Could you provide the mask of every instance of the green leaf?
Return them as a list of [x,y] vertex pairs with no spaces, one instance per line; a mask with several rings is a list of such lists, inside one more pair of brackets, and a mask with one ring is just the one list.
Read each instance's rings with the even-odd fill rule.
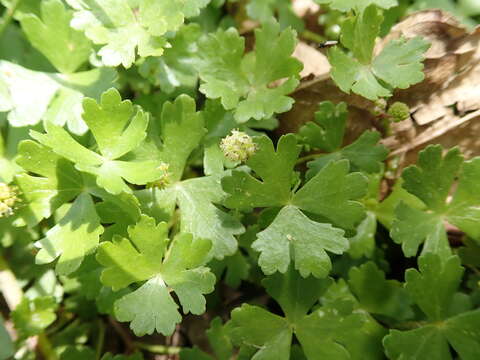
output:
[[[173,332],[177,323],[181,321],[181,317],[177,309],[177,305],[169,294],[169,289],[173,290],[178,297],[185,313],[202,314],[205,310],[205,300],[203,295],[213,291],[215,277],[208,268],[201,266],[206,262],[211,246],[210,240],[193,239],[192,235],[184,233],[176,236],[166,252],[167,233],[168,229],[166,222],[155,225],[155,220],[143,215],[138,223],[128,229],[130,240],[119,237],[114,237],[113,242],[103,242],[100,246],[97,253],[97,260],[103,265],[107,267],[102,273],[101,279],[102,283],[116,290],[123,288],[132,283],[147,280],[143,285],[133,292],[116,301],[115,306],[115,314],[120,321],[131,321],[131,329],[139,336],[146,334],[150,334],[155,330],[167,335]],[[146,298],[150,299],[148,303],[144,303]]]
[[104,355],[101,360],[143,360],[144,358],[142,354],[142,353],[138,351],[131,355],[115,355],[115,356],[109,353],[104,354]]
[[171,334],[175,331],[176,324],[180,322],[182,318],[177,309],[178,305],[174,301],[170,295],[166,283],[159,277],[154,277],[148,281],[135,291],[124,296],[115,302],[115,316],[120,321],[127,322],[131,322],[130,327],[138,337],[147,334],[151,334],[155,331],[167,335]]
[[415,359],[422,355],[435,359],[449,360],[453,359],[449,349],[449,343],[462,359],[473,360],[480,350],[480,325],[480,310],[467,311],[451,317],[449,311],[457,289],[460,284],[464,270],[461,266],[459,258],[454,255],[445,260],[434,254],[427,254],[419,258],[419,271],[412,269],[406,271],[406,289],[411,297],[431,321],[417,329],[406,331],[391,330],[389,335],[384,338],[384,345],[388,356],[393,359]]
[[221,259],[225,256],[233,255],[237,248],[237,242],[234,235],[242,234],[245,230],[241,223],[231,215],[215,206],[215,204],[220,204],[224,198],[224,193],[220,185],[221,177],[217,176],[211,176],[209,177],[203,177],[187,180],[176,184],[172,189],[175,193],[178,205],[181,211],[180,224],[182,231],[192,233],[195,238],[209,239],[212,243],[212,250],[211,255],[217,259]]
[[127,68],[133,64],[137,53],[140,57],[161,56],[164,48],[169,44],[164,34],[171,31],[177,31],[184,22],[185,17],[197,16],[200,10],[209,2],[205,0],[198,0],[186,2],[179,0],[166,1],[141,0],[133,2],[126,0],[120,0],[113,3],[108,0],[67,0],[67,2],[75,11],[71,24],[73,28],[84,31],[86,36],[96,44],[104,45],[99,51],[103,63],[109,66],[117,66],[121,64]]
[[314,177],[298,191],[293,196],[292,203],[301,209],[326,218],[333,222],[333,224],[349,229],[353,229],[356,224],[361,221],[365,214],[363,207],[359,202],[352,200],[361,198],[365,195],[367,188],[367,181],[366,177],[359,173],[349,173],[349,163],[346,159],[335,162],[330,162]]
[[72,18],[72,12],[66,10],[64,6],[60,0],[41,1],[41,19],[33,14],[23,15],[20,21],[23,29],[31,44],[46,56],[53,65],[62,73],[73,73],[88,59],[92,50],[90,41],[80,32],[75,30],[70,27],[70,22]]
[[196,68],[193,64],[198,61],[198,42],[202,33],[201,28],[196,24],[192,23],[187,25],[182,26],[169,41],[171,47],[165,49],[162,57],[147,57],[143,63],[138,65],[138,70],[141,76],[153,84],[161,88],[163,92],[170,94],[181,89],[192,89],[197,85],[198,79],[198,72]]
[[90,195],[86,193],[82,193],[76,199],[66,214],[55,226],[48,230],[45,237],[37,242],[36,246],[42,249],[36,255],[36,264],[42,264],[49,263],[58,258],[56,266],[56,272],[61,275],[67,275],[78,269],[84,257],[95,250],[98,244],[100,236],[104,231],[99,218],[95,210],[94,204]]
[[79,173],[75,170],[72,164],[54,153],[46,147],[31,140],[26,140],[19,143],[17,162],[25,170],[38,176],[34,176],[23,173],[16,176],[16,180],[25,200],[29,204],[19,209],[18,214],[17,224],[22,225],[26,224],[32,227],[45,218],[49,218],[57,208],[75,198],[82,190],[84,185]]
[[364,257],[370,258],[373,256],[375,249],[375,236],[377,228],[377,219],[375,214],[371,211],[367,211],[366,217],[357,227],[355,236],[349,238],[349,248],[347,252],[352,258],[357,259]]
[[56,317],[55,312],[57,305],[53,297],[41,297],[31,300],[24,297],[12,312],[11,315],[16,331],[21,339],[25,339],[31,336],[40,334],[51,324],[55,321]]
[[289,360],[290,349],[292,337],[292,332],[286,319],[258,307],[244,304],[239,308],[232,310],[231,319],[228,324],[229,334],[235,343],[248,345],[246,346],[257,348],[258,350],[252,360],[268,360],[272,359]]
[[[297,77],[302,67],[301,63],[292,57],[296,41],[294,30],[286,29],[280,32],[280,26],[272,20],[264,24],[262,28],[255,30],[256,46],[254,51],[244,56],[244,40],[235,29],[219,30],[214,34],[208,36],[200,42],[200,53],[199,72],[202,84],[199,90],[209,98],[215,99],[220,98],[224,107],[228,110],[235,109],[235,118],[237,122],[243,123],[252,118],[259,120],[272,117],[276,113],[281,113],[289,110],[293,104],[293,99],[287,96],[295,89],[298,83]],[[284,78],[288,80],[273,88],[269,87],[270,83]],[[276,58],[275,62],[271,63],[270,58]]]
[[463,166],[455,193],[448,207],[447,217],[449,222],[457,226],[474,239],[480,240],[480,229],[478,226],[478,222],[480,218],[480,210],[478,206],[480,203],[480,183],[475,179],[479,179],[480,173],[480,158],[478,157],[468,161],[464,162]]
[[383,21],[382,12],[377,7],[372,5],[367,7],[362,13],[348,19],[342,23],[341,41],[344,46],[351,50],[354,56],[360,63],[365,65],[371,63],[376,38],[380,31],[380,26]]
[[286,204],[291,196],[291,190],[293,183],[294,175],[293,171],[300,149],[297,145],[295,136],[292,134],[282,136],[278,142],[276,153],[272,141],[267,137],[260,137],[254,140],[257,146],[257,151],[248,159],[247,164],[263,181],[260,181],[251,175],[241,171],[233,171],[232,176],[226,177],[222,180],[222,185],[224,189],[229,195],[225,201],[226,206],[233,208],[246,209],[256,207],[281,206]]
[[331,278],[321,279],[317,279],[313,277],[302,277],[290,267],[286,274],[282,275],[277,273],[264,279],[262,283],[266,289],[269,295],[275,299],[281,307],[287,319],[292,323],[300,322],[327,289],[332,283]]
[[376,100],[380,97],[387,97],[391,96],[391,91],[380,84],[369,67],[362,65],[355,59],[345,54],[343,51],[336,47],[335,47],[328,51],[328,57],[329,61],[332,66],[331,73],[332,78],[342,91],[348,93],[352,91],[371,100]]
[[351,144],[343,148],[341,152],[342,157],[348,159],[354,169],[358,169],[370,173],[375,173],[380,172],[383,161],[385,160],[388,154],[388,149],[382,144],[378,144],[381,137],[380,133],[373,131],[365,131],[362,135]]
[[387,316],[393,319],[404,320],[413,317],[413,313],[410,307],[410,302],[407,294],[398,281],[385,279],[385,274],[373,262],[369,262],[358,267],[352,268],[349,272],[349,285],[362,307],[369,312],[375,314],[379,314]]
[[349,340],[362,325],[362,320],[359,314],[353,314],[345,316],[341,316],[336,308],[326,307],[320,309],[305,317],[299,327],[296,333],[299,340],[308,359],[316,360],[317,359],[334,359],[345,360],[351,358],[350,353],[347,347],[347,342],[343,339],[348,338]]
[[[347,331],[336,334],[336,342],[343,345],[349,352],[351,360],[375,359],[382,360],[385,358],[383,346],[381,342],[387,331],[383,326],[379,324],[371,314],[364,310],[350,290],[344,279],[340,279],[331,285],[322,297],[322,300],[326,308],[331,312],[344,313],[352,308],[354,313],[360,316],[354,321],[361,321],[360,325],[356,325],[355,329],[350,329]],[[338,348],[337,353],[343,350],[337,345],[333,346]]]
[[[161,263],[159,260],[164,256],[168,240],[168,227],[166,223],[161,223],[156,225],[154,219],[148,217],[144,215],[136,225],[128,227],[129,240],[116,235],[112,242],[103,242],[100,247],[97,253],[97,261],[107,268],[103,270],[101,277],[102,283],[116,291],[136,282],[146,280],[161,271]],[[125,259],[129,259],[129,261],[125,263]]]
[[118,91],[114,89],[110,90],[102,94],[102,99],[100,105],[91,99],[84,99],[84,118],[94,136],[99,148],[101,155],[88,149],[74,140],[70,134],[63,129],[47,122],[46,134],[41,134],[37,132],[31,132],[31,136],[42,144],[51,148],[56,153],[75,163],[77,169],[97,176],[97,184],[113,194],[124,192],[132,192],[124,180],[134,184],[141,185],[154,181],[162,175],[162,171],[159,167],[161,161],[157,160],[123,161],[117,159],[137,148],[145,138],[149,117],[140,107],[133,107],[130,101],[122,101]]
[[102,94],[101,99],[101,103],[97,104],[95,100],[87,98],[83,103],[83,117],[87,125],[95,138],[101,154],[108,159],[113,159],[118,158],[136,148],[144,139],[146,135],[146,129],[148,122],[148,117],[141,111],[134,109],[131,102],[127,100],[122,101],[120,95],[117,90],[113,88]]
[[352,308],[346,309],[329,306],[323,306],[308,315],[308,312],[321,295],[331,283],[330,279],[319,280],[314,278],[302,278],[292,268],[284,275],[277,274],[268,278],[264,282],[268,292],[280,305],[286,317],[275,315],[259,307],[246,304],[232,311],[231,320],[226,324],[227,330],[234,343],[240,345],[242,349],[251,349],[255,354],[251,359],[260,360],[289,359],[292,337],[295,333],[302,347],[307,359],[349,359],[350,355],[344,344],[344,339],[354,335],[358,328],[362,327],[362,320],[360,314],[351,314]]
[[380,54],[372,59],[375,40],[379,33],[383,17],[375,5],[370,5],[353,17],[346,20],[342,26],[342,35],[341,40],[343,45],[352,51],[352,56],[347,55],[337,47],[332,48],[327,55],[332,66],[331,75],[333,79],[342,91],[349,93],[351,91],[373,101],[381,97],[392,97],[392,90],[396,87],[404,89],[423,80],[423,55],[429,47],[429,43],[419,37],[407,40],[403,38],[390,41],[383,49]]
[[346,103],[342,102],[336,105],[329,101],[320,102],[317,112],[316,111],[314,121],[307,122],[300,130],[299,133],[304,142],[314,148],[320,149],[326,152],[333,152],[341,148],[343,141],[348,114],[347,105]]
[[210,328],[206,332],[209,344],[215,356],[215,357],[208,355],[196,347],[192,348],[187,348],[183,347],[179,354],[181,360],[227,360],[231,359],[233,351],[233,347],[221,319],[217,317],[210,322]]
[[258,261],[264,273],[269,275],[277,271],[286,273],[291,260],[295,263],[295,267],[304,278],[311,274],[319,278],[327,276],[331,269],[331,262],[325,250],[339,255],[348,249],[348,241],[344,236],[344,231],[333,227],[329,224],[318,223],[309,219],[297,207],[285,205],[267,229],[257,234],[257,239],[251,247],[261,253]]
[[[400,203],[396,209],[396,219],[392,224],[391,234],[394,241],[401,244],[406,256],[411,256],[415,255],[420,244],[425,242],[422,253],[434,252],[446,257],[451,253],[445,229],[444,221],[454,224],[478,241],[480,233],[476,224],[480,218],[480,212],[477,207],[479,199],[477,193],[478,183],[474,180],[480,172],[480,158],[476,158],[465,163],[459,150],[455,148],[450,150],[442,157],[442,146],[430,146],[420,152],[418,165],[413,165],[405,169],[402,175],[404,188],[424,202],[427,208],[423,210],[415,209],[406,204]],[[457,177],[459,178],[457,188],[451,201],[446,200]]]
[[225,274],[224,280],[226,284],[232,288],[238,288],[243,280],[247,280],[249,278],[251,266],[247,258],[243,255],[241,251],[237,251],[234,255],[227,257],[220,261],[214,260],[209,262],[209,266],[216,276],[218,281],[221,277],[224,272]]
[[9,334],[5,328],[4,323],[3,317],[0,316],[0,360],[4,360],[8,359],[12,356],[13,356],[15,351],[12,340],[11,339]]
[[167,101],[163,106],[159,128],[160,126],[162,144],[160,157],[163,162],[169,165],[168,170],[170,174],[169,178],[171,182],[176,182],[181,179],[187,160],[193,150],[198,146],[206,131],[204,127],[204,120],[201,112],[196,112],[195,101],[190,97],[186,95],[181,95],[172,103]]
[[211,321],[210,326],[206,333],[211,347],[216,356],[217,360],[228,360],[232,355],[233,347],[229,338],[226,332],[225,326],[223,325],[222,321],[218,316]]
[[[435,321],[447,318],[449,308],[456,290],[460,284],[464,270],[460,264],[460,259],[456,256],[449,257],[443,264],[441,258],[433,254],[427,254],[419,258],[419,271],[412,269],[408,269],[405,275],[406,279],[406,283],[405,287],[414,301],[427,316],[430,320]],[[428,285],[428,291],[425,290]]]
[[402,202],[395,208],[395,218],[392,224],[391,235],[394,241],[402,245],[402,249],[406,257],[411,257],[416,255],[420,245],[424,243],[422,254],[430,252],[434,252],[446,257],[451,255],[451,251],[442,218],[438,215],[412,208]]
[[377,173],[381,171],[383,161],[385,160],[388,154],[388,149],[382,144],[378,144],[381,137],[380,133],[373,131],[365,131],[360,137],[351,144],[337,151],[327,155],[321,156],[314,160],[310,161],[307,165],[309,169],[307,173],[307,178],[310,178],[316,174],[330,161],[334,160],[347,159],[354,170],[360,170],[369,173]]
[[315,121],[306,123],[301,129],[299,133],[303,141],[311,147],[331,154],[321,156],[313,161],[308,162],[307,166],[310,170],[307,173],[307,178],[310,178],[321,170],[329,161],[333,160],[348,159],[354,169],[358,169],[370,173],[379,172],[381,169],[381,164],[386,158],[388,151],[384,145],[377,144],[381,137],[379,133],[375,131],[366,131],[357,139],[351,144],[341,148],[343,141],[345,129],[348,113],[346,104],[342,102],[335,106],[332,102],[327,101],[320,103],[319,109],[315,114]]
[[424,66],[421,62],[425,59],[423,55],[431,45],[419,36],[408,40],[404,38],[393,40],[387,44],[380,54],[374,59],[372,68],[376,77],[384,81],[393,87],[405,89],[412,85],[423,81],[425,77],[423,73]]
[[449,349],[448,343],[439,331],[437,327],[433,325],[427,325],[414,330],[404,332],[396,330],[391,330],[388,336],[384,337],[384,344],[387,354],[390,359],[400,359],[411,360],[419,358],[428,358],[434,360],[451,360],[452,358]]
[[98,98],[102,92],[111,87],[116,74],[114,70],[105,68],[100,68],[72,74],[47,73],[29,70],[18,65],[6,61],[0,60],[0,77],[8,90],[9,102],[9,113],[7,119],[12,126],[18,127],[37,124],[42,120],[62,126],[66,123],[69,130],[76,134],[82,134],[86,132],[87,128],[81,117],[82,111],[81,104],[85,96]]
[[314,0],[319,4],[328,4],[333,9],[338,10],[343,12],[347,12],[353,9],[358,11],[362,11],[369,6],[373,4],[379,7],[384,9],[388,9],[392,7],[397,6],[398,4],[397,0]]
[[275,18],[275,15],[278,15],[278,19],[282,29],[290,26],[294,29],[301,32],[304,28],[303,22],[294,11],[291,1],[287,0],[250,0],[246,7],[247,15],[252,19],[264,23],[270,21]]

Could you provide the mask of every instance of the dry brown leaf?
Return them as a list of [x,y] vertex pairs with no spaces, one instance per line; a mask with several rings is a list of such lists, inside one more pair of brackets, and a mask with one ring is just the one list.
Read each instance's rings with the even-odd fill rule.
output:
[[312,0],[293,0],[293,9],[296,15],[302,18],[303,17],[307,15],[309,13],[315,13],[319,11],[320,8],[321,7]]
[[311,76],[320,77],[324,77],[328,75],[331,67],[326,56],[319,51],[303,42],[299,42],[296,47],[294,53],[291,55],[303,63],[304,67],[300,74],[302,79]]

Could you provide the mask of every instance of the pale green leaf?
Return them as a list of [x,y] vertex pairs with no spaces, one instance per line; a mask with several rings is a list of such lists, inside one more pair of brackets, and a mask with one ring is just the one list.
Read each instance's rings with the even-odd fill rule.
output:
[[45,55],[54,66],[62,73],[74,73],[81,65],[87,61],[92,50],[90,41],[80,32],[75,30],[70,27],[70,22],[72,18],[72,12],[67,10],[60,0],[48,0],[41,2],[41,19],[33,14],[27,14],[21,17],[20,23],[24,32],[32,45]]
[[331,269],[331,262],[326,250],[335,254],[340,254],[348,249],[348,241],[344,236],[344,231],[333,227],[329,224],[318,223],[309,219],[297,208],[293,206],[285,206],[278,214],[272,224],[257,234],[257,239],[251,247],[261,253],[258,262],[264,273],[269,275],[277,271],[285,274],[291,261],[295,262],[295,267],[304,278],[311,274],[319,278],[327,276]]
[[36,245],[41,250],[37,253],[36,260],[37,264],[49,263],[58,258],[56,266],[56,272],[63,275],[68,274],[78,269],[84,257],[95,250],[99,242],[99,237],[104,231],[99,218],[95,210],[92,198],[87,193],[82,193],[77,198],[63,218],[53,227],[46,232],[46,237],[40,240]]

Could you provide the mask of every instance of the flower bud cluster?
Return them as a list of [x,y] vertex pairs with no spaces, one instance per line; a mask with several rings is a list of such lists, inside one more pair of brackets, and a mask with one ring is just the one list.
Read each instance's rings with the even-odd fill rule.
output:
[[160,178],[153,183],[153,186],[160,188],[164,188],[170,184],[170,179],[171,173],[167,170],[169,170],[169,164],[163,162],[158,166],[158,170],[162,171],[162,174]]
[[399,102],[395,102],[389,107],[388,111],[388,115],[391,117],[394,122],[398,122],[402,121],[406,119],[410,116],[410,111],[409,107],[405,103]]
[[21,200],[18,198],[18,188],[14,186],[10,186],[4,183],[0,183],[0,218],[12,215],[14,208],[15,204]]
[[226,158],[234,162],[244,162],[255,153],[256,149],[256,145],[251,137],[247,134],[243,132],[236,130],[232,130],[231,135],[224,138],[221,142],[220,147],[224,154]]

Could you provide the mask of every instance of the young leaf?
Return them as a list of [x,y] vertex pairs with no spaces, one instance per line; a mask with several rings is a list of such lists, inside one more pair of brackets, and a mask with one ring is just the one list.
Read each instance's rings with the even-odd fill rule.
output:
[[41,2],[41,19],[33,14],[28,14],[21,17],[21,25],[31,44],[46,56],[53,65],[62,73],[74,73],[89,57],[92,49],[90,41],[80,32],[75,30],[70,27],[70,22],[72,18],[72,12],[67,10],[60,0],[49,0]]
[[[206,262],[211,246],[210,241],[198,239],[194,241],[192,235],[184,233],[177,235],[166,253],[167,229],[167,223],[161,223],[155,226],[155,220],[144,215],[135,226],[130,226],[128,231],[130,240],[119,237],[114,237],[113,242],[103,242],[97,253],[97,260],[107,268],[102,274],[101,279],[104,284],[111,287],[115,290],[123,288],[134,282],[147,281],[140,288],[116,301],[115,306],[115,314],[120,321],[131,321],[131,329],[139,336],[152,333],[156,330],[166,335],[170,335],[181,318],[176,304],[169,294],[169,288],[176,292],[185,313],[202,314],[205,310],[205,300],[203,295],[213,291],[215,277],[208,268],[201,266]],[[145,304],[145,298],[150,300]]]
[[328,152],[333,152],[339,150],[342,146],[345,130],[348,115],[347,104],[343,102],[336,105],[329,101],[324,101],[319,104],[317,112],[316,111],[314,121],[307,122],[304,126],[301,127],[299,134],[303,139],[302,140],[313,148]]
[[378,144],[381,136],[377,131],[366,131],[357,139],[353,143],[342,148],[343,139],[348,115],[346,104],[342,102],[335,106],[332,102],[326,101],[319,104],[319,109],[315,114],[315,118],[314,122],[309,122],[302,127],[299,132],[304,142],[314,149],[319,149],[330,154],[321,156],[307,164],[309,170],[307,173],[307,178],[311,178],[321,170],[328,162],[333,160],[348,159],[354,169],[358,169],[370,173],[380,172],[381,164],[386,158],[388,151],[384,145]]
[[[295,89],[298,83],[297,77],[302,67],[301,63],[291,56],[295,46],[295,33],[290,28],[280,32],[280,26],[272,20],[263,25],[262,29],[255,30],[256,46],[254,51],[244,56],[244,41],[235,29],[220,30],[200,41],[200,52],[199,73],[203,82],[199,90],[212,99],[220,98],[226,110],[235,109],[235,118],[237,122],[244,123],[252,118],[259,120],[272,117],[276,113],[280,113],[290,110],[294,100],[286,96]],[[272,82],[286,78],[285,82],[273,88],[269,86]],[[271,63],[270,58],[276,58],[275,62]]]

